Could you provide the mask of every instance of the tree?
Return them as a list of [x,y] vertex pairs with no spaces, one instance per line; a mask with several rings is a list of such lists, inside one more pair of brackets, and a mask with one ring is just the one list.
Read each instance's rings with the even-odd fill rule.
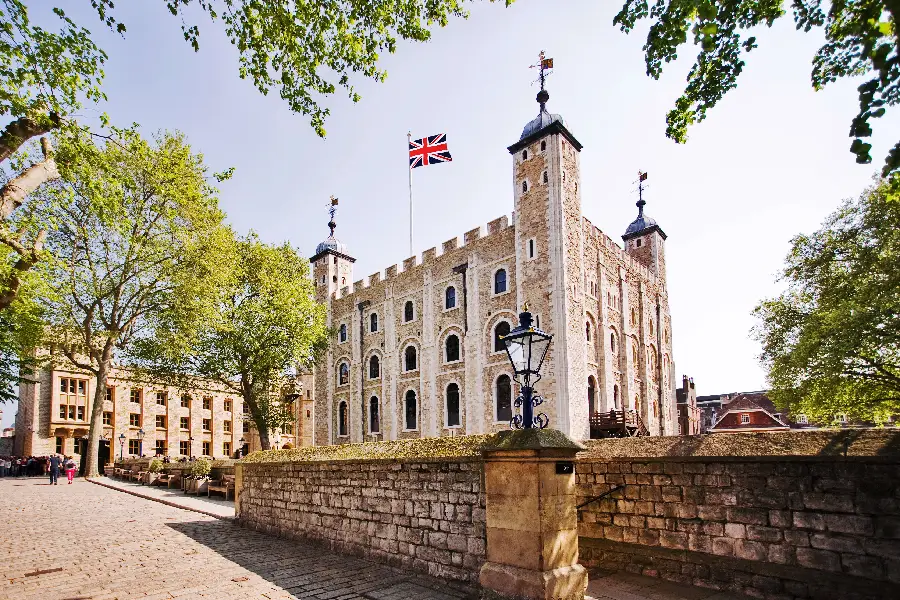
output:
[[865,191],[856,202],[849,201],[828,218],[820,230],[811,235],[800,235],[794,238],[782,277],[788,284],[787,290],[777,298],[763,301],[754,311],[760,321],[755,329],[756,336],[763,344],[761,359],[767,370],[775,402],[829,423],[837,413],[844,413],[863,419],[883,420],[890,415],[900,413],[900,236],[900,176],[889,180],[881,180]]
[[47,194],[65,197],[51,202],[55,226],[48,235],[48,246],[56,260],[48,264],[50,292],[43,297],[48,323],[48,344],[58,349],[65,361],[96,376],[87,455],[87,476],[95,476],[107,378],[116,359],[128,357],[133,346],[159,329],[179,331],[190,329],[209,312],[210,291],[218,287],[218,263],[231,234],[222,224],[223,214],[217,207],[216,190],[206,181],[206,167],[180,134],[162,133],[149,142],[133,130],[115,130],[113,138],[100,148],[78,135],[60,144],[60,154],[65,156],[62,182],[47,189]]
[[154,338],[142,341],[144,365],[154,379],[168,380],[181,385],[198,377],[213,382],[241,396],[249,411],[263,449],[270,449],[269,433],[293,419],[285,398],[291,399],[290,388],[298,365],[310,365],[326,340],[325,307],[313,300],[314,288],[308,274],[308,261],[289,245],[267,246],[252,234],[238,241],[229,264],[220,267],[230,273],[219,295],[214,318],[207,318],[199,330],[186,337],[179,331],[162,332]]
[[[103,98],[100,88],[106,56],[91,40],[87,30],[79,27],[60,9],[53,9],[64,25],[59,33],[53,33],[32,24],[25,6],[20,0],[0,0],[0,115],[14,119],[0,132],[0,164],[6,162],[29,140],[57,129],[69,114],[78,109],[85,100],[95,102]],[[14,211],[21,207],[28,196],[43,184],[58,178],[59,174],[49,139],[44,136],[41,140],[42,159],[28,166],[20,163],[13,168],[17,173],[8,179],[0,190],[0,252],[10,249],[18,256],[0,276],[0,310],[7,308],[19,294],[25,274],[41,259],[46,231],[42,230],[27,241],[23,241],[23,232],[15,227],[10,218]]]
[[[639,20],[648,19],[653,21],[644,47],[647,75],[659,79],[664,64],[676,59],[679,47],[688,43],[688,36],[700,48],[695,63],[688,75],[686,89],[667,116],[667,136],[679,143],[686,142],[688,126],[706,119],[706,113],[730,90],[734,88],[745,64],[742,56],[757,47],[756,37],[747,33],[749,29],[763,24],[769,27],[786,13],[782,0],[660,0],[651,4],[648,0],[627,0],[613,21],[626,33],[632,31]],[[851,148],[859,164],[871,163],[870,145],[863,140],[872,136],[871,121],[884,115],[887,108],[900,102],[900,0],[840,0],[832,2],[826,13],[822,0],[791,0],[796,28],[808,32],[815,27],[825,28],[826,41],[813,60],[812,85],[817,90],[839,78],[863,75],[868,79],[859,86],[860,109],[850,126]],[[900,168],[900,142],[888,153],[882,174],[886,175]]]

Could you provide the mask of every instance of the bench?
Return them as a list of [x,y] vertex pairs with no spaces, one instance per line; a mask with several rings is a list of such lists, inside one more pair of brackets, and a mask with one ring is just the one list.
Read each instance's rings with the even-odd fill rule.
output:
[[229,493],[234,497],[235,489],[235,476],[231,475],[224,475],[221,480],[210,481],[207,488],[208,496],[209,497],[213,491],[224,493],[226,501],[229,499]]

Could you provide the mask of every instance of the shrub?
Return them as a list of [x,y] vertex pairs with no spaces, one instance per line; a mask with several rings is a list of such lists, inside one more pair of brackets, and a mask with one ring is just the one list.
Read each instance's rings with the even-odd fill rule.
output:
[[157,473],[161,471],[163,467],[163,463],[159,458],[154,458],[150,463],[148,469],[151,473]]
[[192,477],[197,478],[201,478],[208,477],[211,471],[211,463],[204,459],[200,459],[195,461],[191,468],[190,472]]

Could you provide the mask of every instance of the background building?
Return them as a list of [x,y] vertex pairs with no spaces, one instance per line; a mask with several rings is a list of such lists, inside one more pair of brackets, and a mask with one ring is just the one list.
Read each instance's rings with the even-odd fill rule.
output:
[[525,126],[519,140],[510,146],[515,211],[511,221],[504,216],[488,223],[485,236],[479,226],[464,234],[462,246],[457,237],[415,256],[363,280],[353,281],[353,255],[334,235],[335,221],[329,223],[331,233],[311,257],[318,301],[326,302],[328,324],[336,332],[314,374],[314,443],[321,444],[492,432],[508,428],[517,391],[500,337],[516,326],[519,309],[527,302],[538,326],[555,336],[536,391],[546,400],[536,411],[548,414],[552,426],[579,440],[604,433],[591,426],[592,416],[612,410],[634,411],[644,430],[654,435],[677,434],[670,315],[666,287],[665,234],[655,221],[644,214],[644,199],[639,199],[637,219],[626,228],[623,248],[583,217],[579,155],[583,147],[558,116],[545,110],[549,95],[543,89],[538,95],[539,115]]
[[695,435],[700,433],[701,429],[701,421],[702,417],[700,408],[698,407],[696,391],[693,379],[683,375],[682,382],[682,387],[677,389],[676,393],[678,417],[678,435]]
[[[119,456],[151,456],[228,458],[235,456],[243,445],[244,453],[259,449],[258,436],[240,397],[215,385],[199,382],[195,388],[187,389],[136,382],[128,369],[116,368],[108,379],[103,419],[102,452]],[[13,451],[17,455],[46,455],[52,452],[80,456],[85,447],[96,386],[94,375],[61,365],[50,365],[37,372],[37,383],[21,383]],[[288,398],[294,411],[295,421],[271,436],[280,447],[297,445],[301,402]]]

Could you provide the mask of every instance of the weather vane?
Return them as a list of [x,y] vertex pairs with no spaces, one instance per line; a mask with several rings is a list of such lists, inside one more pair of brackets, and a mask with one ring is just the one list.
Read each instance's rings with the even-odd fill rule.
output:
[[643,172],[639,170],[638,173],[638,178],[637,182],[638,186],[639,199],[636,205],[639,209],[639,217],[643,215],[643,206],[647,203],[643,200],[642,195],[643,191],[648,187],[644,182],[647,180],[648,174],[647,172]]
[[539,68],[539,78],[535,81],[540,83],[541,90],[544,90],[545,81],[546,77],[552,74],[553,64],[553,58],[545,58],[545,52],[542,50],[539,54],[539,62],[530,66],[530,68]]
[[328,225],[331,231],[331,235],[333,236],[336,225],[334,218],[336,214],[337,210],[338,200],[340,200],[332,195],[330,197],[329,213],[330,215],[330,221]]

